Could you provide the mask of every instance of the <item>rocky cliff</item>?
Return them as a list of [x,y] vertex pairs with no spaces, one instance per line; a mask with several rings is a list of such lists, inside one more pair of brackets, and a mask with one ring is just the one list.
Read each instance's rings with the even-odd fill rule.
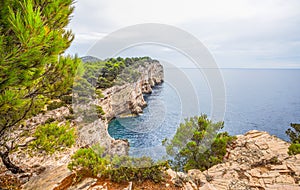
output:
[[[67,169],[67,165],[69,162],[72,154],[81,147],[87,147],[97,143],[107,148],[110,153],[115,154],[127,154],[128,148],[128,142],[123,140],[116,140],[110,137],[107,131],[108,123],[112,118],[124,115],[141,113],[143,108],[147,105],[143,97],[143,93],[151,93],[153,87],[157,84],[163,82],[163,68],[158,61],[150,59],[142,63],[142,66],[137,66],[135,71],[140,74],[136,81],[126,82],[121,85],[116,85],[103,91],[104,98],[94,100],[96,104],[101,106],[105,112],[105,117],[97,120],[89,124],[79,126],[76,120],[72,121],[71,125],[77,128],[78,137],[75,146],[74,146],[63,151],[57,152],[51,155],[47,155],[39,153],[33,154],[24,149],[20,149],[9,156],[13,162],[25,169],[27,173],[19,175],[14,175],[7,171],[4,166],[0,162],[0,183],[11,183],[8,181],[17,181],[24,184],[22,189],[55,189],[56,186],[59,189],[66,189],[60,188],[62,184],[68,186],[68,181],[74,174]],[[66,107],[62,107],[57,109],[43,113],[29,119],[21,126],[20,130],[17,130],[9,136],[23,136],[19,140],[18,144],[23,144],[32,139],[30,135],[34,132],[36,127],[51,118],[60,122],[65,122],[65,117],[69,116],[71,111]],[[24,130],[30,132],[26,135],[22,135]]]
[[128,183],[124,183],[117,186],[113,183],[106,181],[102,181],[96,178],[86,178],[80,183],[73,186],[71,184],[74,177],[73,173],[61,167],[56,170],[47,170],[39,177],[34,178],[30,182],[26,184],[25,189],[31,189],[36,186],[45,187],[41,189],[75,189],[97,190],[104,189],[131,189],[159,189],[208,190],[247,190],[282,189],[291,190],[300,189],[300,155],[290,156],[287,154],[289,143],[282,140],[265,132],[257,131],[249,131],[248,133],[238,136],[234,144],[228,148],[228,152],[224,159],[223,163],[214,166],[207,170],[202,172],[195,169],[187,171],[189,173],[176,172],[170,169],[166,172],[169,176],[166,181],[159,184],[150,184]]
[[136,69],[139,71],[140,75],[139,79],[133,83],[127,83],[123,85],[119,86],[114,86],[103,91],[104,98],[99,100],[98,104],[101,105],[106,114],[105,115],[108,120],[121,115],[133,114],[137,114],[142,113],[142,110],[147,104],[144,99],[143,96],[144,93],[151,93],[154,86],[163,82],[163,68],[161,64],[157,61],[154,60],[150,62],[146,62],[141,66]]
[[[125,187],[132,188],[148,188],[140,184],[130,183],[117,185],[107,181],[102,181],[98,178],[94,178],[88,177],[78,184],[72,186],[73,180],[76,177],[74,173],[70,171],[66,168],[72,154],[81,147],[99,143],[109,149],[111,153],[125,154],[128,147],[127,141],[115,140],[110,137],[107,131],[107,125],[109,120],[115,117],[124,115],[141,113],[146,103],[143,97],[143,93],[151,93],[153,86],[163,81],[163,68],[157,61],[145,63],[145,67],[138,68],[141,74],[137,81],[116,86],[107,89],[103,91],[104,97],[96,101],[97,104],[102,106],[107,119],[99,119],[85,126],[78,127],[78,140],[75,146],[52,155],[45,155],[37,153],[33,155],[21,149],[11,154],[11,160],[18,165],[28,169],[25,174],[17,175],[13,175],[4,169],[0,162],[0,184],[4,180],[11,182],[18,181],[25,184],[21,188],[30,190],[34,189],[38,190],[51,189],[122,189]],[[286,153],[290,144],[280,139],[265,132],[257,131],[250,131],[243,135],[238,135],[232,146],[227,148],[227,153],[224,159],[223,163],[216,165],[203,172],[195,169],[191,170],[186,173],[176,172],[172,170],[166,171],[169,176],[165,182],[151,186],[152,189],[184,189],[188,190],[199,189],[229,189],[235,190],[268,189],[300,189],[300,155],[290,156]],[[35,127],[43,123],[50,118],[63,122],[65,117],[70,114],[68,108],[63,107],[58,109],[41,114],[26,121],[22,128],[30,132],[34,131]],[[24,143],[31,139],[27,135],[19,139]],[[76,126],[76,122],[72,122],[72,126]],[[13,135],[19,135],[17,130]]]
[[233,146],[228,148],[228,152],[224,159],[224,163],[216,165],[206,171],[202,172],[198,170],[192,170],[188,171],[188,174],[179,173],[169,170],[168,172],[172,177],[172,181],[180,186],[184,189],[209,189],[213,190],[218,189],[246,190],[277,189],[300,189],[300,155],[290,156],[287,154],[289,143],[282,140],[265,132],[257,131],[250,131],[244,135],[239,135]]
[[104,90],[102,93],[104,97],[96,100],[95,104],[96,104],[102,107],[105,113],[105,119],[99,119],[92,123],[87,126],[83,127],[79,129],[79,133],[81,144],[82,146],[91,145],[96,143],[100,143],[100,145],[105,147],[113,154],[126,154],[128,149],[128,145],[127,141],[119,140],[115,140],[110,137],[107,131],[108,123],[112,118],[127,115],[137,114],[142,113],[142,110],[147,104],[143,96],[144,93],[151,93],[154,86],[163,82],[163,67],[158,61],[152,60],[150,61],[143,62],[143,65],[138,67],[136,70],[139,72],[140,76],[136,81],[128,83],[121,85],[116,85],[110,88]]

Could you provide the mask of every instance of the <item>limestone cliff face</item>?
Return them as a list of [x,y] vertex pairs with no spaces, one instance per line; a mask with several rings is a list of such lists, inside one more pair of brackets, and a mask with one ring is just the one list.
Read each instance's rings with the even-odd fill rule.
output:
[[[116,140],[109,136],[107,129],[108,127],[108,123],[112,118],[127,114],[136,114],[141,113],[143,108],[147,105],[143,97],[143,93],[151,93],[152,87],[159,83],[163,82],[163,68],[158,61],[151,60],[136,68],[140,74],[138,79],[133,82],[117,85],[107,89],[103,92],[104,98],[95,100],[98,105],[102,106],[106,114],[106,119],[98,119],[91,123],[78,126],[77,121],[72,121],[72,126],[76,127],[78,136],[76,143],[76,145],[61,152],[58,152],[52,155],[44,155],[40,154],[34,155],[30,155],[23,151],[22,150],[12,153],[10,157],[14,163],[25,168],[29,168],[32,170],[18,178],[23,179],[22,183],[27,183],[22,187],[25,189],[54,189],[59,186],[60,188],[63,183],[63,187],[69,179],[73,178],[74,173],[70,172],[67,168],[67,164],[69,163],[72,153],[73,155],[80,147],[88,147],[99,142],[101,146],[106,147],[109,153],[122,155],[127,154],[129,146],[127,141],[123,140]],[[40,114],[26,121],[25,127],[32,132],[33,132],[37,126],[44,123],[47,119],[52,118],[61,122],[65,122],[65,117],[70,114],[69,109],[65,107],[62,107],[55,110],[49,111],[44,114]],[[20,144],[29,140],[25,138],[21,140]],[[0,168],[2,167],[2,163],[0,163]],[[54,174],[58,172],[60,174]]]
[[103,109],[105,113],[105,120],[99,119],[94,122],[79,129],[79,138],[82,146],[91,145],[98,143],[109,151],[109,153],[114,154],[123,155],[127,153],[129,146],[128,142],[123,140],[116,140],[110,137],[107,130],[108,128],[108,123],[112,118],[117,117],[124,115],[137,114],[142,113],[142,109],[147,105],[143,97],[143,93],[151,93],[154,86],[163,82],[163,67],[158,61],[152,60],[149,62],[144,62],[143,65],[138,67],[137,70],[140,74],[139,78],[135,82],[126,83],[122,85],[116,85],[103,91],[104,98],[98,99],[95,102],[95,104],[100,105]]
[[137,114],[142,113],[142,109],[147,105],[143,97],[143,93],[151,93],[154,86],[163,82],[163,68],[161,64],[157,61],[153,60],[152,62],[148,62],[144,63],[144,66],[137,69],[140,74],[139,79],[135,82],[131,83],[127,83],[123,85],[119,86],[115,86],[107,89],[103,91],[104,98],[99,101],[98,104],[101,105],[106,114],[105,115],[108,120],[110,120],[115,117],[128,114]]

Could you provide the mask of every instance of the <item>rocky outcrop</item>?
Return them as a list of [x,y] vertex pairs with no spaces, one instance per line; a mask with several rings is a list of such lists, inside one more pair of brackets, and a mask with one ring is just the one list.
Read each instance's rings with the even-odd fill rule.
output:
[[33,190],[31,189],[40,190],[48,190],[61,189],[65,189],[70,186],[71,186],[73,182],[73,178],[75,178],[75,174],[69,170],[66,166],[67,165],[64,165],[49,169],[46,170],[46,171],[39,175],[31,178],[29,182],[24,185],[23,188],[25,190]]
[[91,123],[78,129],[79,133],[78,132],[79,137],[78,140],[81,147],[90,146],[94,145],[95,144],[100,144],[100,146],[105,147],[108,152],[109,153],[113,155],[116,154],[121,155],[125,155],[128,153],[129,145],[127,141],[125,140],[116,140],[111,137],[108,133],[107,129],[108,125],[106,121],[99,119]]
[[[189,170],[188,173],[176,172],[170,169],[166,172],[170,176],[161,187],[167,189],[175,189],[175,188],[187,190],[247,190],[280,189],[300,189],[300,155],[290,156],[287,154],[288,148],[290,144],[280,139],[265,132],[257,131],[250,131],[243,135],[238,135],[236,140],[231,147],[229,147],[223,163],[216,165],[203,172],[197,169]],[[95,182],[93,179],[87,179],[75,187],[83,186],[87,189],[93,189]],[[135,185],[133,184],[132,188],[134,189]],[[172,187],[168,188],[170,183]],[[104,188],[110,188],[110,185]]]
[[250,131],[244,135],[239,135],[233,146],[228,148],[228,152],[224,159],[224,163],[216,165],[206,171],[202,172],[198,170],[191,170],[186,174],[169,171],[173,181],[186,189],[228,189],[236,190],[265,189],[300,189],[300,155],[290,156],[287,154],[289,143],[282,140],[265,132],[257,131]]

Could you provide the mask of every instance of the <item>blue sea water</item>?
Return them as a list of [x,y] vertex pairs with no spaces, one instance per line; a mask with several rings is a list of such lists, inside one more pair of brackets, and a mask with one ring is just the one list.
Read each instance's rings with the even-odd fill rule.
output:
[[[224,118],[225,126],[223,130],[228,132],[232,135],[242,134],[252,129],[266,131],[283,139],[288,140],[285,132],[291,123],[300,122],[300,69],[221,69],[222,74],[225,86],[226,108]],[[176,88],[166,79],[166,82],[155,87],[151,95],[144,95],[148,105],[144,110],[143,114],[136,117],[126,118],[117,118],[111,121],[109,125],[108,131],[111,136],[116,139],[128,139],[130,146],[130,154],[136,156],[148,155],[154,158],[160,157],[164,155],[164,149],[161,145],[162,140],[166,138],[171,139],[175,133],[177,128],[184,118],[205,113],[210,117],[211,111],[211,104],[212,100],[210,88],[204,76],[201,75],[197,69],[182,69],[182,71],[189,80],[185,80],[191,84],[182,85],[186,88],[193,87],[197,102],[188,94],[180,95],[180,89]],[[165,69],[165,77],[172,75],[172,70]],[[183,109],[183,101],[190,105],[191,109]]]

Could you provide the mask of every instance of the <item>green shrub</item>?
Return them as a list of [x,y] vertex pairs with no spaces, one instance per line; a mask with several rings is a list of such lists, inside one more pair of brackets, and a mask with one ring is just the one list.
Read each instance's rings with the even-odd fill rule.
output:
[[[226,153],[226,146],[236,138],[231,136],[226,132],[220,133],[215,135],[217,131],[223,128],[224,124],[223,122],[219,122],[215,123],[208,119],[206,115],[200,115],[202,116],[190,118],[185,120],[185,123],[180,124],[179,128],[177,130],[175,135],[171,141],[165,140],[164,139],[163,143],[166,147],[166,152],[173,158],[171,162],[173,169],[182,171],[182,170],[186,171],[192,169],[196,169],[205,170],[216,164],[221,163]],[[211,146],[206,148],[205,144],[211,139]]]
[[295,155],[300,153],[300,124],[292,123],[290,125],[292,128],[293,129],[289,128],[286,132],[286,133],[289,137],[291,142],[292,143],[288,149],[288,154],[291,155]]
[[289,146],[288,150],[288,154],[291,155],[295,155],[300,153],[300,144],[298,143],[293,143]]
[[286,133],[289,137],[291,142],[294,143],[300,143],[300,124],[292,123],[290,125],[292,128],[293,129],[289,128],[286,132]]
[[98,85],[97,88],[105,89],[113,86],[114,83],[113,82],[114,79],[110,80],[104,77],[100,76],[98,79],[97,84]]
[[[107,175],[108,159],[104,157],[100,156],[91,148],[82,148],[84,149],[79,149],[71,158],[72,161],[68,164],[68,168],[71,170],[73,170],[77,168],[82,168],[90,170],[95,175],[99,174],[100,175]],[[102,152],[99,153],[102,155]]]
[[144,67],[145,66],[145,62],[149,62],[153,60],[148,57],[144,57],[128,58],[124,59],[120,57],[116,58],[110,58],[101,63],[104,64],[101,69],[98,68],[100,74],[95,77],[98,77],[97,82],[96,80],[97,88],[104,89],[111,87],[116,84],[118,85],[122,85],[126,82],[132,82],[137,80],[140,75],[139,71],[136,69],[140,67],[140,66]]
[[92,148],[86,148],[78,150],[72,157],[68,167],[71,170],[75,170],[79,168],[91,171],[93,175],[97,175],[111,180],[115,182],[137,181],[141,182],[147,180],[151,180],[155,182],[161,182],[164,178],[164,171],[169,168],[168,161],[154,163],[152,159],[148,157],[136,158],[131,157],[127,156],[118,156],[116,155],[112,157],[104,154],[104,149],[99,146],[95,146]]
[[57,122],[52,122],[54,123],[50,123],[37,127],[37,128],[33,136],[37,138],[30,145],[31,148],[35,150],[41,150],[46,152],[52,154],[56,151],[57,151],[61,150],[67,147],[71,147],[75,142],[76,137],[74,128],[70,128],[70,124],[66,123],[65,125],[59,126]]
[[96,111],[99,116],[101,116],[105,115],[105,113],[102,107],[97,105],[96,106]]
[[109,173],[109,178],[113,181],[118,182],[131,181],[135,181],[142,182],[146,180],[150,180],[154,182],[159,182],[164,180],[164,171],[169,168],[168,162],[167,161],[157,162],[155,163],[151,158],[147,157],[135,158],[127,156],[114,156],[111,162],[112,169],[111,167],[108,173]]
[[89,98],[84,96],[79,96],[81,97],[76,98],[76,103],[79,104],[85,104],[90,102],[92,100],[90,99]]
[[95,92],[97,96],[97,98],[104,98],[104,94],[103,96],[102,91],[101,89],[96,89]]

